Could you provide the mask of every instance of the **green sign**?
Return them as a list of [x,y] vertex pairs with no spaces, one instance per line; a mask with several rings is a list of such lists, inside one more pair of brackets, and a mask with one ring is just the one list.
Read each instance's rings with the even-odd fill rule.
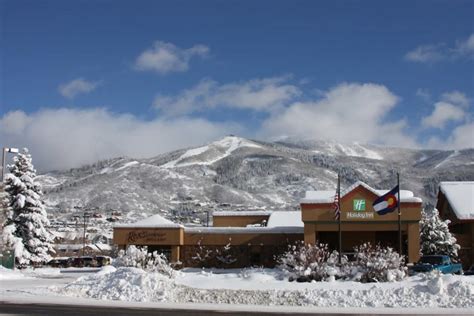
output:
[[365,211],[366,209],[366,201],[363,199],[354,199],[353,202],[353,210],[356,211]]

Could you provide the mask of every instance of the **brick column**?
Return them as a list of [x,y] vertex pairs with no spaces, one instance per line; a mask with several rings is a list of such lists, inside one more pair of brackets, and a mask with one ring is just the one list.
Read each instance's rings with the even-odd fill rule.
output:
[[313,244],[313,246],[316,242],[316,225],[314,224],[305,223],[304,226],[304,240],[305,244]]
[[419,260],[420,254],[419,256],[420,246],[420,238],[419,223],[409,223],[407,228],[408,230],[408,261],[409,263],[416,262]]
[[171,246],[171,262],[178,262],[180,258],[180,246]]

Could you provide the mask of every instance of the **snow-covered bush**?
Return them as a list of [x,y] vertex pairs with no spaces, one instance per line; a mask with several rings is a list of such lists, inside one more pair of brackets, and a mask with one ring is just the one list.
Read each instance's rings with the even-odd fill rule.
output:
[[383,247],[377,244],[374,248],[370,243],[365,243],[354,248],[355,254],[355,261],[350,263],[350,278],[356,280],[363,282],[376,282],[397,281],[403,279],[406,275],[405,259],[396,252],[391,247]]
[[117,257],[114,261],[113,265],[116,267],[133,267],[140,268],[147,271],[152,272],[157,272],[168,276],[173,278],[175,271],[168,262],[167,258],[162,254],[160,254],[155,251],[151,253],[148,250],[146,246],[138,247],[131,245],[125,250],[120,250]]
[[202,245],[202,238],[198,241],[197,246],[197,250],[196,252],[191,258],[193,261],[204,267],[205,266],[215,257],[215,254],[213,250],[209,249],[209,247]]
[[338,260],[338,253],[335,251],[331,252],[326,244],[317,244],[313,245],[304,243],[304,240],[288,246],[288,250],[277,258],[277,267],[281,269],[287,274],[290,281],[294,280],[303,281],[310,281],[314,280],[318,281],[332,279],[338,274],[339,270],[337,266]]
[[458,256],[458,251],[460,248],[455,237],[451,233],[448,226],[450,222],[448,219],[444,221],[440,219],[438,209],[435,209],[430,213],[423,212],[422,218],[420,222],[420,235],[421,251],[422,255],[447,255],[456,260]]
[[39,183],[35,181],[36,175],[36,171],[33,166],[31,156],[26,148],[19,154],[13,158],[13,164],[8,166],[10,173],[5,176],[5,190],[7,194],[7,210],[6,219],[3,224],[3,241],[6,246],[14,249],[16,265],[21,268],[30,265],[37,265],[45,263],[51,258],[50,254],[54,253],[53,244],[53,237],[46,227],[50,224],[49,223],[42,198],[42,192]]
[[231,238],[229,238],[229,242],[224,247],[216,249],[216,258],[219,262],[225,266],[230,265],[236,262],[237,258],[232,254],[231,249]]
[[199,267],[206,268],[227,268],[237,262],[237,257],[235,253],[235,249],[232,248],[231,243],[231,237],[228,242],[225,246],[215,246],[211,247],[202,245],[202,240],[199,240],[196,248],[196,252],[191,258],[193,264],[197,264]]

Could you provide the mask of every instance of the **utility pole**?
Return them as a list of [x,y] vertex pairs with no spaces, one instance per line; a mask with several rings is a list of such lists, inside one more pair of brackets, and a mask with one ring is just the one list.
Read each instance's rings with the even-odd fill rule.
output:
[[84,211],[83,218],[84,229],[83,230],[83,241],[82,256],[86,255],[85,254],[86,239],[87,221],[88,217],[90,217],[90,214],[88,212]]

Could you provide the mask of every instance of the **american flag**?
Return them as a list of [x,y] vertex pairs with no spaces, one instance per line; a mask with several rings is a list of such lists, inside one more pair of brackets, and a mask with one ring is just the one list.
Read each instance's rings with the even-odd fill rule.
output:
[[334,198],[333,206],[334,208],[334,216],[335,220],[339,220],[340,216],[339,200],[338,191],[336,191]]

